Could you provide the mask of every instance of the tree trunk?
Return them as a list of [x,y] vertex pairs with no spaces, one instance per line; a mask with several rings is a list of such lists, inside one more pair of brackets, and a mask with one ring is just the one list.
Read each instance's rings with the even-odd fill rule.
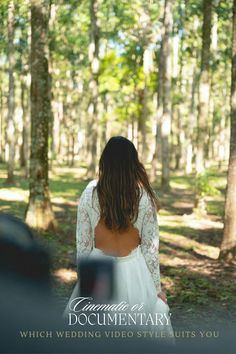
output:
[[162,161],[162,168],[161,185],[164,190],[168,190],[170,186],[169,185],[170,163],[170,157],[169,138],[171,131],[171,96],[170,98],[171,90],[171,39],[173,20],[172,10],[173,2],[170,0],[165,0],[164,25],[165,31],[163,39],[163,52],[162,50],[163,58],[163,79],[162,83],[163,87],[163,92],[162,96],[163,102],[163,111],[161,127],[161,139]]
[[142,162],[144,163],[146,162],[147,152],[146,131],[147,108],[147,79],[145,76],[145,81],[143,89],[138,90],[139,104],[140,106],[138,118],[138,150],[139,156]]
[[195,116],[195,94],[197,84],[198,86],[197,78],[195,72],[195,62],[193,65],[192,73],[191,94],[191,102],[189,112],[189,124],[188,128],[186,132],[187,137],[186,158],[186,162],[185,171],[187,174],[191,174],[193,170],[193,165],[192,167],[194,155],[194,148],[193,150],[194,144],[193,145],[194,140],[194,136]]
[[48,30],[48,13],[49,7],[48,0],[32,0],[31,3],[31,145],[30,168],[30,192],[29,203],[26,212],[26,222],[33,227],[46,230],[56,225],[55,219],[50,200],[48,184],[48,137],[50,113],[49,91],[50,89],[47,54],[48,54],[47,42]]
[[210,51],[211,38],[212,18],[212,0],[203,0],[203,15],[202,38],[201,65],[199,85],[198,125],[197,130],[197,142],[196,165],[196,170],[197,174],[201,174],[205,170],[204,161],[204,152],[206,149],[205,147],[207,143],[206,135],[208,118],[208,111],[210,91],[209,67]]
[[[150,173],[150,179],[153,183],[156,179],[157,171],[158,158],[159,160],[161,156],[161,150],[159,147],[161,140],[161,119],[163,111],[162,101],[162,97],[163,79],[164,59],[163,54],[163,40],[162,38],[159,56],[158,69],[158,74],[157,95],[157,107],[155,123],[156,122],[155,136],[154,147],[154,151],[152,159],[152,165]],[[164,27],[164,22],[165,18],[164,16],[163,25]]]
[[14,136],[15,127],[14,126],[14,65],[15,62],[14,57],[15,56],[14,49],[14,13],[15,11],[14,0],[10,0],[8,7],[8,61],[9,65],[8,70],[9,81],[8,104],[7,132],[7,148],[8,156],[7,155],[8,162],[8,172],[7,179],[6,183],[14,183],[14,159],[15,155]]
[[227,181],[227,187],[225,207],[224,226],[224,234],[220,252],[220,258],[230,260],[236,257],[236,0],[234,0],[233,5],[233,25],[232,32],[233,30],[232,39],[232,54],[231,89],[231,124],[230,147],[230,151],[228,172]]
[[103,107],[105,114],[101,123],[101,130],[100,147],[100,154],[103,151],[105,144],[107,140],[107,118],[109,113],[108,109],[109,105],[109,98],[108,94],[104,94],[106,95],[103,95]]
[[3,115],[4,110],[3,105],[4,105],[3,100],[3,89],[1,84],[0,89],[0,162],[2,162],[6,159],[4,158],[5,154],[4,143],[5,143],[4,124],[4,113]]
[[145,75],[144,83],[144,87],[140,92],[140,102],[141,108],[140,112],[138,125],[139,133],[139,149],[140,157],[142,162],[145,163],[147,158],[147,152],[146,129],[146,122],[148,114],[147,103],[148,88],[147,87],[147,78]]
[[[141,146],[140,153],[141,159],[143,163],[147,162],[148,153],[147,134],[147,128],[146,123],[148,119],[149,112],[148,111],[148,81],[149,75],[153,65],[152,61],[152,52],[150,48],[148,47],[149,43],[148,37],[146,33],[146,29],[144,29],[144,42],[147,42],[145,46],[146,47],[143,54],[143,60],[144,82],[144,86],[142,91],[141,100],[141,110],[139,120],[139,128],[141,136],[140,139],[140,148]],[[146,17],[149,19],[149,25],[151,25],[149,16]]]
[[25,82],[24,84],[24,79],[22,76],[21,81],[21,104],[23,115],[22,113],[23,122],[22,141],[22,143],[20,149],[20,163],[21,167],[24,167],[26,172],[25,175],[27,176],[27,170],[28,152],[28,134],[29,129],[28,114],[27,109],[25,103],[25,94],[27,94],[26,89]]
[[[183,46],[183,34],[182,32],[180,39],[177,43],[175,53],[176,51],[176,57],[174,61],[176,69],[173,68],[173,72],[175,72],[176,78],[178,75],[178,88],[181,98],[178,103],[177,112],[177,143],[175,157],[176,155],[175,168],[177,170],[181,169],[184,163],[183,152],[184,150],[185,132],[183,128],[184,126],[183,118],[184,120],[184,101],[183,78],[183,55],[184,51]],[[183,19],[184,13],[179,2],[179,8],[178,10],[180,14],[180,21],[178,31],[178,37],[180,32],[183,28]],[[178,67],[178,60],[179,62],[179,70]]]
[[91,97],[89,107],[89,113],[90,117],[88,129],[88,137],[87,135],[88,143],[89,163],[88,167],[87,176],[89,178],[95,178],[96,169],[97,153],[97,144],[98,136],[97,132],[98,116],[98,89],[99,67],[99,33],[98,20],[97,16],[99,4],[99,0],[90,0],[90,9],[91,31],[91,39],[89,49],[89,58],[91,65],[91,78],[90,85]]
[[71,154],[70,167],[73,167],[74,166],[75,152],[75,137],[73,133],[71,135]]

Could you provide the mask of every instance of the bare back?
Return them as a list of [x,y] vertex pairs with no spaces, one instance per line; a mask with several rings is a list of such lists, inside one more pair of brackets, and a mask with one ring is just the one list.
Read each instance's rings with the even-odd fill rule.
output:
[[103,251],[104,253],[111,254],[118,257],[126,256],[134,249],[140,244],[140,240],[139,233],[138,229],[131,225],[127,231],[121,232],[109,230],[106,226],[104,222],[100,219],[100,220],[95,228],[95,246]]

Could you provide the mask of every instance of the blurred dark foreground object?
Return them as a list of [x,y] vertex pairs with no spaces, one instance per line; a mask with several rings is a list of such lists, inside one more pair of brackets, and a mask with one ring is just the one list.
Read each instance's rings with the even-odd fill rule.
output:
[[79,292],[80,296],[85,297],[92,297],[96,302],[101,303],[107,303],[111,301],[114,295],[114,262],[111,257],[111,259],[90,259],[86,258],[79,261],[78,266],[78,273],[80,278],[79,285]]
[[[0,353],[14,353],[33,352],[34,339],[22,339],[20,336],[20,331],[28,331],[47,330],[61,325],[60,313],[54,303],[51,293],[50,258],[46,249],[36,239],[31,229],[22,221],[16,217],[4,213],[0,213]],[[38,343],[38,350],[42,349],[41,343]]]
[[0,276],[9,280],[11,277],[16,282],[21,281],[31,283],[37,290],[42,290],[43,293],[50,291],[50,265],[48,253],[43,246],[36,241],[32,231],[26,224],[16,217],[2,213],[0,216]]
[[[0,353],[102,353],[181,353],[235,353],[236,344],[235,337],[236,327],[232,324],[224,325],[219,329],[221,334],[218,339],[209,338],[204,341],[200,338],[196,340],[181,338],[174,347],[163,346],[161,341],[134,337],[130,338],[121,336],[117,338],[112,337],[112,333],[128,332],[130,328],[124,327],[111,326],[105,328],[90,326],[70,326],[62,320],[62,313],[55,305],[55,298],[51,295],[50,264],[48,252],[35,239],[31,229],[18,218],[5,214],[0,214]],[[84,292],[91,291],[90,284],[84,284],[83,288]],[[110,283],[112,271],[109,276],[102,283]],[[88,336],[96,332],[101,333],[101,337]],[[107,269],[103,269],[97,274],[107,274]],[[197,328],[204,330],[204,326],[200,323]],[[108,285],[106,293],[109,298],[110,289]],[[73,338],[69,335],[73,333],[79,334]],[[65,334],[61,337],[56,334],[60,332]],[[111,333],[107,338],[105,331]],[[23,331],[27,337],[20,336]],[[212,323],[212,329],[216,328]]]

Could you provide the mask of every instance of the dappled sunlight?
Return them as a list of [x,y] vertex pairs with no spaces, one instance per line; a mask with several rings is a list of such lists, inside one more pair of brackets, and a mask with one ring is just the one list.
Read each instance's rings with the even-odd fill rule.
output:
[[[179,235],[179,233],[172,232],[169,230],[165,231],[165,226],[169,227],[176,228],[177,232],[179,228],[189,228],[189,234],[191,232],[191,228],[196,235],[196,231],[202,232],[200,230],[209,231],[209,232],[213,229],[223,230],[223,223],[219,221],[211,220],[211,218],[207,216],[201,219],[196,218],[195,214],[183,215],[167,216],[167,215],[160,218],[160,237],[166,244],[166,242],[172,247],[179,247],[186,251],[190,251],[200,255],[208,257],[212,259],[217,259],[219,254],[219,247],[215,247],[211,245],[201,243],[196,240],[191,238],[191,234],[189,236]],[[207,243],[207,237],[203,240]]]
[[207,216],[201,219],[197,219],[194,214],[190,214],[192,215],[183,215],[184,223],[188,226],[194,229],[203,230],[215,228],[213,229],[223,229],[223,222],[211,220],[211,219],[207,217]]
[[[12,202],[22,202],[26,203],[28,202],[29,194],[27,191],[20,189],[13,188],[15,189],[7,188],[1,188],[0,191],[0,200]],[[64,211],[63,207],[60,207],[60,205],[65,205],[72,206],[74,207],[78,205],[78,201],[79,199],[76,195],[75,200],[76,201],[70,200],[68,199],[68,195],[71,197],[71,193],[69,195],[67,190],[67,199],[66,197],[58,196],[52,196],[51,199],[52,203],[57,205],[55,207],[54,205],[55,211]],[[1,209],[5,209],[8,207],[1,206]]]
[[57,205],[56,203],[56,206],[54,201],[53,203],[53,211],[56,212],[64,212],[64,208],[62,207]]
[[65,268],[62,268],[55,270],[52,274],[57,280],[63,283],[69,284],[72,283],[76,282],[77,278],[77,272],[73,270]]
[[56,181],[57,180],[61,181],[63,178],[64,176],[67,180],[69,176],[74,178],[76,180],[78,179],[80,182],[82,178],[83,179],[86,169],[83,167],[77,167],[59,166],[53,166],[52,171],[49,172],[51,178]]
[[21,189],[17,190],[19,189],[12,190],[9,188],[3,188],[1,189],[0,190],[0,200],[9,201],[17,201],[26,202],[28,199],[29,192],[28,194],[28,192]]
[[163,212],[160,217],[158,219],[160,226],[160,227],[165,225],[172,226],[184,226],[183,221],[183,220],[182,216],[176,215],[174,216],[168,213],[163,214]]
[[165,209],[161,209],[161,211],[160,211],[158,219],[162,217],[163,216],[173,216],[172,213],[169,213],[171,212]]
[[[162,265],[168,266],[181,267],[186,265],[186,257],[181,258],[181,257],[180,253],[179,256],[174,256],[170,257],[170,255],[164,253],[160,255],[160,261]],[[192,260],[190,259],[188,259],[188,262]]]
[[208,203],[209,201],[214,202],[221,202],[223,201],[224,203],[225,199],[224,195],[220,195],[222,194],[218,195],[210,196],[205,196],[205,199]]
[[184,236],[170,234],[165,232],[162,232],[161,240],[163,240],[168,243],[172,246],[176,246],[181,248],[185,250],[193,251],[197,254],[205,256],[213,259],[217,259],[219,254],[219,248],[203,244],[200,243],[195,240],[190,239]]
[[[176,271],[179,270],[182,275],[188,273],[196,273],[203,274],[212,278],[216,278],[216,274],[214,274],[215,270],[214,269],[218,267],[216,260],[211,259],[205,260],[194,258],[181,257],[181,254],[177,257],[170,257],[166,254],[162,254],[160,257],[161,266],[168,267],[170,267]],[[176,275],[172,278],[174,282],[175,281]]]
[[178,182],[180,181],[171,181],[170,186],[171,184],[171,188],[178,188],[180,190],[184,190],[190,186],[187,185],[189,184],[184,181]]
[[[72,193],[74,194],[55,193],[51,193],[51,201],[56,204],[63,204],[69,205],[74,206],[78,204],[78,200],[79,200],[78,196],[76,192]],[[59,202],[57,202],[57,199],[55,200],[54,198],[63,198],[66,201],[63,203],[62,200],[63,199],[59,199]]]
[[190,250],[181,248],[177,246],[173,246],[172,244],[166,243],[163,241],[162,240],[160,247],[160,257],[161,261],[163,260],[166,265],[169,265],[170,260],[173,264],[173,260],[176,260],[175,264],[179,264],[183,265],[182,260],[186,261],[184,262],[189,262],[193,260],[194,258],[191,251]]
[[[64,205],[77,206],[78,202],[76,201],[71,201],[63,197],[52,197],[51,200],[53,204]],[[64,209],[61,207],[57,206],[57,208],[60,212],[61,211]]]
[[175,202],[172,205],[172,207],[179,209],[192,209],[194,205],[193,202],[179,201]]
[[11,207],[6,205],[3,205],[5,206],[0,205],[0,211],[7,211],[11,210]]

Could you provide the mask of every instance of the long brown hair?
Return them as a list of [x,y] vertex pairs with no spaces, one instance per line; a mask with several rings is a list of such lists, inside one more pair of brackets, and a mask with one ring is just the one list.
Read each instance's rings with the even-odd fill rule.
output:
[[139,203],[142,193],[142,188],[144,188],[149,196],[154,207],[158,210],[160,205],[157,197],[150,185],[147,174],[143,165],[139,160],[137,151],[133,143],[124,137],[120,136],[115,136],[108,141],[102,153],[99,163],[99,179],[96,187],[98,195],[101,213],[101,217],[108,229],[119,231],[125,231],[137,220]]

